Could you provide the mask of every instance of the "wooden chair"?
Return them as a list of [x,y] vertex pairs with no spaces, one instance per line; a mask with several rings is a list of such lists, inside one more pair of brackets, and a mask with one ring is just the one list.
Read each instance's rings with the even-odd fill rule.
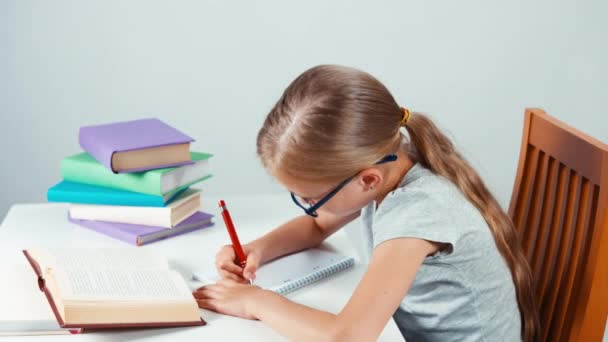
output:
[[548,115],[542,109],[526,109],[518,169],[509,210],[532,270],[540,316],[542,341],[602,341],[608,312],[608,146]]

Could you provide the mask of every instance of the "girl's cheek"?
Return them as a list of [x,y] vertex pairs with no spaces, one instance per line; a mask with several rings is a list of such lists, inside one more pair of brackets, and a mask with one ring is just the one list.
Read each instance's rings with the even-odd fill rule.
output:
[[340,216],[347,216],[359,211],[364,206],[368,203],[362,199],[345,196],[337,196],[330,201],[325,204],[327,211],[331,212],[332,214]]

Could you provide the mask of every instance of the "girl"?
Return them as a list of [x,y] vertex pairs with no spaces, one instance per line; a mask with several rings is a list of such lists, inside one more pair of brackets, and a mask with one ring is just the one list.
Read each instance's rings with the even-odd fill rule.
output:
[[[218,283],[200,288],[193,293],[200,307],[231,315],[261,320],[292,340],[376,340],[392,315],[404,337],[409,341],[533,341],[539,330],[532,289],[531,274],[511,221],[488,190],[479,176],[456,150],[450,140],[425,116],[400,107],[386,88],[370,74],[347,67],[322,65],[306,71],[291,83],[267,117],[257,137],[257,152],[266,170],[291,192],[293,201],[306,213],[243,247],[249,256],[244,270],[235,264],[235,256],[231,246],[225,246],[217,253],[216,264],[224,279]],[[351,298],[340,313],[332,314],[294,303],[277,294],[245,284],[245,280],[254,279],[257,266],[279,256],[316,246],[346,224],[360,216],[370,260],[368,268]],[[402,127],[406,129],[410,139],[404,138]]]

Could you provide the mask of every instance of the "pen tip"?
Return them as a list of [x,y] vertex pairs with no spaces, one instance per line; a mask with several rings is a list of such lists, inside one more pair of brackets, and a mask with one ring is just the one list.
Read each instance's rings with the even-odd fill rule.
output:
[[218,204],[220,207],[225,207],[225,203],[224,200],[220,200]]

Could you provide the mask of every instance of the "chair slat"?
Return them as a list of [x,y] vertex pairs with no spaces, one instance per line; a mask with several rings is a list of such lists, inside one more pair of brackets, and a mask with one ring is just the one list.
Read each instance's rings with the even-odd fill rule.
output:
[[539,150],[531,146],[530,147],[527,154],[527,160],[524,175],[522,191],[520,193],[519,208],[517,209],[518,217],[516,221],[518,226],[522,226],[522,223],[526,221],[529,209],[529,205],[533,191],[532,191],[535,181],[537,171],[537,167]]
[[[591,284],[593,275],[597,277],[598,273],[588,272],[588,267],[594,263],[599,266],[599,273],[603,275],[605,279],[607,261],[605,249],[594,250],[592,247],[603,240],[604,246],[608,245],[608,236],[605,229],[606,226],[596,225],[596,220],[604,218],[604,222],[608,225],[605,214],[598,210],[604,202],[605,206],[607,196],[605,192],[601,200],[600,197],[601,190],[599,185],[594,185],[593,196],[587,230],[587,235],[584,258],[581,262],[584,267],[574,286],[577,288],[577,298],[571,301],[567,316],[572,323],[565,327],[570,340],[579,341],[600,340],[604,333],[604,327],[606,323],[608,296],[606,289],[608,286],[605,282],[594,287],[599,289],[599,296],[594,296],[593,299],[589,298],[591,288],[585,284]],[[588,310],[594,311],[592,316],[587,316],[585,312]],[[586,306],[580,304],[588,301],[590,305]],[[604,228],[603,232],[600,230]]]
[[561,238],[563,224],[562,223],[565,215],[567,198],[569,184],[568,179],[570,176],[570,172],[563,164],[559,164],[559,175],[557,201],[556,210],[552,218],[549,242],[547,249],[546,256],[542,270],[542,275],[537,284],[540,284],[540,290],[541,296],[539,304],[541,304],[546,300],[547,292],[547,287],[552,279],[555,267],[557,261],[558,249]]
[[[549,156],[548,167],[548,177],[545,198],[541,215],[541,219],[539,223],[539,235],[533,249],[533,256],[531,262],[531,267],[534,279],[538,279],[540,277],[542,264],[545,258],[547,246],[552,220],[554,216],[554,210],[557,201],[558,183],[558,178],[559,162]],[[541,298],[542,294],[537,286],[537,298]]]
[[[558,255],[557,262],[555,266],[556,270],[552,278],[551,287],[549,287],[548,300],[542,303],[541,309],[549,315],[544,320],[546,325],[550,326],[555,316],[555,310],[560,289],[564,280],[570,257],[574,233],[574,222],[576,221],[577,207],[580,195],[580,176],[574,172],[570,172],[569,185],[569,189],[567,198],[566,213],[564,221],[559,225],[563,224],[563,233],[562,237],[558,243]],[[557,331],[546,329],[544,339],[548,338],[553,341]]]
[[591,184],[587,179],[583,179],[579,205],[575,207],[575,211],[576,219],[573,219],[572,223],[574,226],[574,239],[568,260],[567,270],[565,274],[565,280],[559,291],[559,299],[562,303],[558,306],[550,329],[556,332],[556,340],[562,340],[562,337],[565,337],[565,331],[560,331],[560,327],[564,325],[565,316],[573,291],[576,293],[577,288],[574,288],[574,283],[577,273],[581,273],[582,268],[580,262],[583,258],[585,251],[581,250],[585,243],[587,233],[586,226],[589,216],[588,210],[590,207],[590,190]]
[[541,210],[544,204],[544,201],[546,196],[545,191],[547,180],[547,173],[549,156],[542,151],[540,151],[538,157],[539,158],[535,185],[533,189],[532,199],[532,203],[530,203],[531,211],[529,214],[525,225],[527,228],[523,234],[523,246],[527,258],[531,263],[533,250],[530,246],[534,246],[538,235],[539,225],[541,214]]

